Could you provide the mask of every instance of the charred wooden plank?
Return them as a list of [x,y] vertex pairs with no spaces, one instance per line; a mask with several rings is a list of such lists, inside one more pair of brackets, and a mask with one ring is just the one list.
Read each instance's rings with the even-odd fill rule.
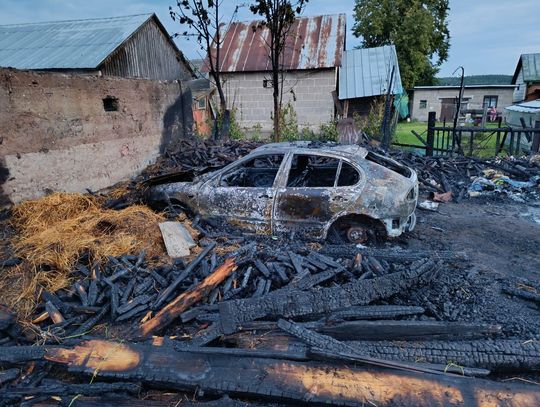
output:
[[422,360],[428,363],[445,364],[453,363],[457,365],[488,369],[494,372],[511,371],[540,371],[540,344],[533,340],[498,339],[496,340],[477,340],[453,342],[444,341],[412,342],[398,342],[384,341],[380,342],[364,341],[353,341],[348,343],[357,350],[361,350],[370,356],[387,359],[406,361]]
[[317,290],[305,291],[285,289],[275,291],[263,297],[229,301],[219,303],[219,309],[223,331],[228,334],[235,332],[238,325],[264,317],[292,317],[313,314],[329,313],[336,310],[356,305],[365,305],[375,300],[385,298],[395,294],[407,288],[420,283],[435,271],[440,269],[441,264],[436,264],[430,261],[416,264],[411,270],[391,274],[369,280],[359,280],[339,286]]
[[205,248],[188,266],[167,288],[160,293],[157,299],[154,307],[159,308],[167,299],[174,291],[179,284],[188,276],[206,256],[216,245],[215,241],[206,246]]
[[165,307],[153,318],[141,325],[135,334],[137,337],[146,337],[167,326],[182,313],[190,307],[205,297],[218,285],[232,273],[237,269],[233,258],[229,258],[209,276],[207,277],[196,287],[183,293]]
[[381,321],[350,321],[319,327],[316,331],[340,340],[421,340],[444,339],[468,339],[482,337],[499,333],[502,329],[500,325],[483,324],[456,322],[430,321],[388,320]]
[[358,320],[381,319],[390,319],[402,316],[406,316],[418,314],[422,314],[425,312],[424,308],[415,306],[378,305],[371,306],[355,306],[332,313],[328,318],[330,320]]
[[278,322],[278,327],[290,334],[295,336],[317,350],[318,354],[324,353],[326,357],[345,361],[366,363],[372,365],[392,368],[401,370],[423,372],[427,373],[440,374],[440,372],[432,370],[416,365],[385,360],[371,357],[359,352],[355,349],[347,344],[325,335],[320,334],[309,330],[295,323],[281,319]]
[[56,324],[60,324],[65,321],[65,319],[58,309],[57,309],[51,301],[47,301],[45,304],[45,308],[48,314],[52,321]]
[[132,394],[137,394],[140,390],[140,385],[133,383],[94,383],[88,384],[75,384],[53,383],[49,383],[45,386],[35,387],[17,387],[0,390],[0,399],[3,401],[9,401],[11,402],[20,401],[31,396],[45,396],[72,395],[83,395],[90,396],[111,393],[125,392]]
[[503,290],[505,293],[522,298],[523,299],[535,302],[539,304],[540,306],[540,294],[539,294],[535,292],[524,290],[512,287],[504,287]]
[[48,347],[44,359],[68,367],[69,371],[81,373],[98,378],[111,378],[115,380],[134,381],[143,380],[146,385],[189,390],[199,389],[208,393],[224,393],[257,399],[262,397],[278,401],[307,402],[333,405],[354,406],[365,404],[411,406],[458,405],[489,405],[520,406],[540,404],[540,388],[521,384],[495,382],[479,379],[417,373],[377,368],[360,368],[349,365],[270,359],[248,356],[237,356],[197,353],[187,350],[177,351],[168,346],[151,346],[144,344],[119,343],[95,340],[82,342],[74,347]]
[[77,336],[85,334],[93,328],[105,315],[109,310],[110,308],[110,304],[108,304],[103,307],[101,311],[94,316],[90,317],[86,322],[79,326],[71,335],[72,336]]

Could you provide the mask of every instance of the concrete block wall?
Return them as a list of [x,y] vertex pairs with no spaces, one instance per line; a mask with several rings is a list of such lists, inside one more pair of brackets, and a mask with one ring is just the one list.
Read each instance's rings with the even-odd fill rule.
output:
[[[285,78],[283,96],[283,106],[291,101],[297,116],[297,120],[300,128],[308,128],[314,131],[318,131],[321,124],[326,123],[334,118],[334,104],[331,92],[336,90],[336,72],[334,68],[328,69],[293,71],[286,73]],[[263,81],[270,78],[270,72],[240,72],[226,75],[224,89],[229,107],[237,109],[237,119],[241,127],[249,130],[260,124],[262,132],[271,133],[273,126],[271,117],[273,110],[272,86],[269,80],[267,89],[263,85]]]
[[[0,205],[4,206],[44,195],[48,191],[84,192],[86,188],[95,190],[109,186],[133,176],[155,160],[160,152],[176,138],[182,136],[186,126],[186,118],[191,112],[191,103],[188,99],[189,111],[185,111],[186,94],[182,94],[179,83],[91,76],[83,76],[0,69]],[[105,98],[113,98],[117,111],[106,111],[104,103]]]
[[[411,118],[419,121],[423,121],[427,122],[429,111],[435,111],[438,120],[441,113],[442,99],[449,98],[457,98],[459,93],[459,88],[439,88],[436,87],[428,89],[414,89],[414,92],[412,101]],[[498,96],[497,111],[502,112],[505,107],[512,105],[512,100],[514,91],[513,87],[497,87],[471,88],[465,87],[463,97],[464,99],[468,99],[468,109],[482,109],[483,106],[484,96]],[[427,104],[426,108],[420,108],[420,100],[426,100]]]

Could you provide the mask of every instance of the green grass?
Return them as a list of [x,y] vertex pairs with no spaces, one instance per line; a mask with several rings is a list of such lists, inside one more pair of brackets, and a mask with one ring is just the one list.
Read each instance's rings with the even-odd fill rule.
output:
[[[423,145],[412,133],[413,130],[419,134],[425,140],[427,136],[427,122],[401,122],[397,124],[394,140],[395,143],[408,144],[421,147]],[[490,133],[484,133],[483,136],[477,133],[475,136],[475,142],[473,148],[473,155],[483,157],[493,156],[495,151],[496,141],[496,135],[489,136]],[[469,151],[469,142],[470,138],[468,134],[463,134],[462,147],[467,155]],[[486,123],[486,128],[497,128],[497,123]],[[437,123],[436,126],[442,126],[442,123]],[[434,144],[437,145],[437,139]]]

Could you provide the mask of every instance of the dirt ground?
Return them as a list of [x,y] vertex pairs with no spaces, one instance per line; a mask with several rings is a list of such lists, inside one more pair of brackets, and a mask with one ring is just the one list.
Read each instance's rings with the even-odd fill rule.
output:
[[474,198],[455,203],[440,204],[438,212],[433,212],[417,209],[418,224],[416,228],[405,242],[408,248],[415,249],[458,250],[466,251],[472,264],[482,271],[488,271],[502,275],[525,278],[534,281],[540,281],[540,202],[525,204],[508,201],[490,201]]
[[526,286],[533,290],[540,290],[540,202],[520,204],[507,200],[491,200],[471,198],[457,203],[442,203],[436,213],[417,209],[418,223],[414,231],[401,237],[398,241],[385,243],[385,247],[401,246],[408,249],[465,251],[470,259],[459,264],[450,264],[436,280],[427,286],[400,295],[391,301],[396,304],[424,306],[430,318],[451,321],[482,322],[501,325],[502,337],[540,339],[540,308],[534,303],[505,293],[503,289]]

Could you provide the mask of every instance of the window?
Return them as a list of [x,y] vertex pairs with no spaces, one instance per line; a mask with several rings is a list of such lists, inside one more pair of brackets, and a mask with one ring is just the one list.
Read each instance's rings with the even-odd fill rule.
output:
[[484,96],[483,104],[483,108],[486,108],[497,107],[498,97],[499,96]]
[[111,111],[118,111],[119,109],[119,102],[117,98],[110,96],[108,96],[101,101],[103,101],[103,105],[104,111],[110,112]]
[[426,109],[427,107],[427,100],[420,100],[419,108],[422,109]]
[[252,159],[237,165],[230,169],[227,173],[223,174],[218,185],[224,187],[246,187],[263,188],[272,187],[280,166],[283,159],[283,154],[275,154],[273,155],[266,155],[258,156]]
[[337,171],[339,164],[339,159],[328,157],[313,155],[294,155],[292,162],[287,184],[287,187],[333,187],[336,179]]
[[200,110],[205,110],[206,108],[206,98],[203,97],[197,101],[197,108]]
[[360,175],[356,169],[346,162],[342,162],[342,164],[337,184],[338,187],[349,186],[354,185],[358,183],[360,179]]

